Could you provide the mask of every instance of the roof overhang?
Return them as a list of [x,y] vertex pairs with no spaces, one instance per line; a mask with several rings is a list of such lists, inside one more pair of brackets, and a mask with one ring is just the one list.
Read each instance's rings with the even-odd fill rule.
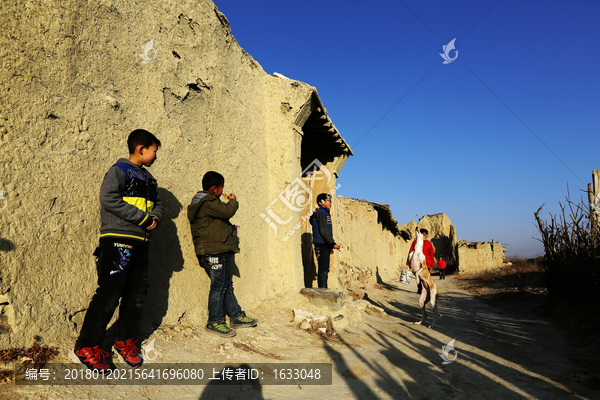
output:
[[[333,160],[336,174],[339,172],[347,160],[353,153],[351,149],[331,120],[316,90],[314,89],[304,105],[301,108],[294,122],[295,128],[303,137],[303,148],[311,149],[309,158],[316,158]],[[303,157],[307,154],[303,149]]]

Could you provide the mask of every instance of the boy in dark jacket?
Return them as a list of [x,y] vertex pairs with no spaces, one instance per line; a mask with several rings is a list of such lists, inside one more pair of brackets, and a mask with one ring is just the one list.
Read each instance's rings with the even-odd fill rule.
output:
[[317,282],[319,288],[327,288],[328,275],[330,267],[330,254],[333,254],[333,249],[341,249],[334,241],[332,231],[332,222],[330,214],[331,202],[331,195],[324,193],[320,193],[317,198],[317,203],[319,207],[312,215],[310,219],[313,232],[313,242],[318,263],[318,271]]
[[211,283],[208,301],[208,310],[209,314],[206,329],[223,337],[233,337],[237,332],[226,325],[225,315],[229,316],[231,328],[256,327],[258,320],[246,316],[239,305],[235,296],[230,268],[234,260],[234,254],[239,252],[239,240],[236,227],[229,222],[236,212],[239,206],[234,193],[227,195],[229,201],[225,203],[220,200],[224,187],[224,177],[217,172],[209,171],[204,176],[202,182],[203,190],[197,193],[188,207],[188,215],[196,254],[201,265],[211,279]]
[[151,231],[155,229],[162,218],[162,207],[158,194],[157,182],[144,167],[150,167],[156,159],[156,155],[160,142],[152,133],[139,129],[132,132],[128,137],[129,159],[122,158],[108,170],[100,188],[101,219],[100,236],[100,243],[94,254],[97,258],[98,288],[90,303],[77,341],[71,358],[82,363],[92,370],[107,370],[111,367],[103,360],[109,354],[100,348],[105,336],[107,326],[121,298],[114,348],[125,363],[132,367],[140,366],[143,362],[139,344],[140,312],[147,290],[148,251]]

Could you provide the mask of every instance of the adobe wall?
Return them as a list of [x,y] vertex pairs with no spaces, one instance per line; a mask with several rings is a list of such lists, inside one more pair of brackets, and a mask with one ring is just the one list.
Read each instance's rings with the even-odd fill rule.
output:
[[419,219],[418,227],[427,229],[429,233],[427,239],[430,240],[434,247],[436,262],[441,255],[449,267],[456,262],[456,247],[458,240],[455,226],[451,224],[450,219],[443,213],[437,213],[439,214],[425,215]]
[[335,251],[332,257],[329,284],[330,288],[349,289],[355,289],[362,286],[368,282],[377,282],[394,283],[398,282],[401,269],[405,268],[406,257],[412,241],[407,241],[400,236],[393,234],[390,228],[377,221],[382,218],[371,202],[338,196],[334,201],[332,212],[334,228],[334,238],[341,247],[341,251]]
[[[146,128],[163,142],[151,171],[158,181],[167,216],[153,236],[149,274],[150,288],[144,308],[145,327],[178,323],[205,324],[208,278],[197,264],[185,210],[207,170],[217,170],[225,176],[225,193],[236,193],[241,207],[232,221],[240,226],[241,254],[235,257],[239,270],[233,281],[241,306],[250,310],[262,300],[284,293],[296,293],[304,286],[299,237],[284,242],[284,229],[274,232],[260,215],[301,172],[300,159],[301,134],[292,128],[296,116],[316,90],[306,84],[267,75],[258,63],[236,43],[226,18],[207,0],[140,2],[129,0],[91,2],[78,0],[68,2],[32,0],[25,4],[5,1],[0,10],[0,83],[0,189],[4,188],[6,207],[0,214],[0,349],[10,345],[29,345],[36,333],[48,340],[61,336],[75,337],[97,283],[92,253],[98,242],[99,226],[98,191],[105,172],[121,157],[127,157],[126,136],[135,128]],[[152,38],[154,47],[143,60],[140,54]],[[291,213],[291,224],[300,222],[300,213]]]
[[488,269],[498,268],[502,266],[505,260],[505,250],[501,244],[497,242],[472,242],[460,241],[457,248],[458,250],[458,267],[460,273],[475,273],[484,271]]

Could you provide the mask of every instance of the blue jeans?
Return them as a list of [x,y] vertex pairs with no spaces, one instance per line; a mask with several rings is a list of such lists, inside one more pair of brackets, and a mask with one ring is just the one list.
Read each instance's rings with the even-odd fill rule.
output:
[[445,268],[443,269],[439,269],[440,275],[440,279],[445,279]]
[[229,252],[212,255],[208,255],[198,256],[200,264],[205,270],[211,280],[210,290],[208,300],[208,310],[209,314],[208,319],[209,324],[225,319],[225,315],[229,316],[231,321],[243,315],[243,311],[239,305],[235,296],[230,268],[230,264],[233,260],[234,254]]
[[319,288],[328,288],[327,284],[329,271],[330,267],[330,256],[331,250],[329,246],[325,245],[320,245],[316,244],[315,247],[315,253],[317,258],[318,264],[318,269],[317,282]]

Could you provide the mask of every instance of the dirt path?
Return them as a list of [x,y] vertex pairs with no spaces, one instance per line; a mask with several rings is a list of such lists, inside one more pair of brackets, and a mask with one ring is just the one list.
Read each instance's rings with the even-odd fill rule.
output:
[[[598,340],[589,335],[596,332],[583,332],[586,339],[576,340],[579,327],[567,324],[557,325],[556,318],[539,311],[542,298],[501,299],[491,305],[481,301],[465,290],[465,282],[449,276],[445,281],[435,281],[441,291],[440,310],[443,315],[434,329],[413,324],[419,317],[414,283],[404,285],[399,283],[375,285],[366,289],[368,301],[384,309],[388,315],[379,316],[362,313],[362,327],[340,332],[338,340],[325,340],[315,334],[310,334],[293,325],[291,309],[281,307],[283,299],[266,302],[256,310],[249,310],[262,321],[257,328],[240,330],[234,339],[223,339],[208,335],[200,328],[162,327],[151,336],[158,353],[156,362],[252,364],[282,362],[332,363],[333,367],[332,384],[323,386],[283,386],[271,385],[249,386],[114,386],[17,386],[13,383],[0,386],[0,399],[65,399],[103,398],[154,399],[397,399],[401,398],[424,399],[435,398],[468,399],[480,398],[495,399],[527,398],[532,399],[590,399],[598,397],[600,375],[598,365]],[[454,339],[456,353],[450,350],[448,357],[456,360],[444,366],[441,356],[442,347]],[[281,357],[281,361],[239,348],[241,344],[257,349],[267,355]],[[56,343],[64,354],[74,340],[70,338],[61,343]],[[61,353],[56,362],[68,362],[66,355]]]

